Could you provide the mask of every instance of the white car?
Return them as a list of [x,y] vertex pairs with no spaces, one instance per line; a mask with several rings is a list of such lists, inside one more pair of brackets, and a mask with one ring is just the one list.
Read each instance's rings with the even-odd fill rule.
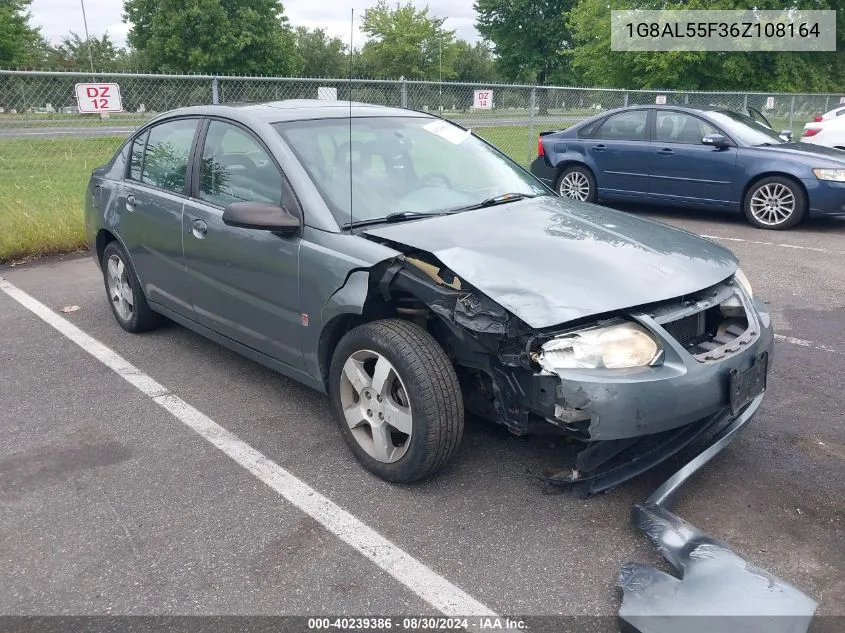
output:
[[827,121],[845,115],[845,104],[840,104],[839,106],[821,115],[816,115],[813,122],[819,123],[817,122]]
[[[805,124],[800,142],[817,144],[822,146],[840,149],[845,149],[845,116],[834,115],[832,118],[812,122]],[[843,108],[843,114],[845,114],[845,108]]]

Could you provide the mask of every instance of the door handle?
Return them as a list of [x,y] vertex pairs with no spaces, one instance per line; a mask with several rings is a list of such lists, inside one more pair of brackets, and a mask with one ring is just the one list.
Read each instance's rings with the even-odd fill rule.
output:
[[195,238],[200,239],[204,239],[207,234],[207,226],[206,222],[200,219],[195,219],[191,225],[191,231]]
[[664,148],[662,149],[657,151],[658,154],[662,156],[670,156],[674,153],[672,149],[668,148]]
[[134,211],[136,203],[135,195],[129,194],[126,198],[125,204],[127,211]]
[[593,151],[600,152],[604,151],[607,147],[603,144],[599,144],[594,146],[593,147]]

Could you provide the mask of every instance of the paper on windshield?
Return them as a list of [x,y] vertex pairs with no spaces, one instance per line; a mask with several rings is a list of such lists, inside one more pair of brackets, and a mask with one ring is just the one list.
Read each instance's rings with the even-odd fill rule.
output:
[[445,121],[440,120],[436,120],[423,126],[423,128],[431,133],[436,135],[451,143],[457,145],[461,143],[471,136],[471,130],[464,130]]

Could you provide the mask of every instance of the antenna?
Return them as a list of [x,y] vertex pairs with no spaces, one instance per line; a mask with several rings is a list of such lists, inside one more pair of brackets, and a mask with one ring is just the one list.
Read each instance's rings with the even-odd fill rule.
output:
[[350,190],[350,205],[349,209],[350,217],[350,223],[353,222],[353,186],[352,163],[352,122],[353,78],[354,28],[354,6],[351,10],[350,35],[349,60],[349,84],[348,88],[349,92],[349,139],[348,152],[349,168]]

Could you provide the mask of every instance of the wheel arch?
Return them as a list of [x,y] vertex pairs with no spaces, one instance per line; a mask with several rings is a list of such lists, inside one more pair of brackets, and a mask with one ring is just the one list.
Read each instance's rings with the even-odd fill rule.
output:
[[743,188],[739,201],[740,210],[744,210],[745,201],[748,194],[751,189],[755,184],[764,179],[770,177],[780,177],[788,179],[792,181],[800,188],[804,195],[807,205],[806,213],[809,214],[809,193],[801,179],[795,175],[784,171],[772,170],[757,174],[748,181]]
[[572,159],[565,159],[556,165],[555,170],[555,188],[559,180],[564,171],[570,167],[576,166],[588,169],[592,175],[594,180],[596,180],[596,171],[588,164],[580,160]]
[[102,267],[102,259],[105,248],[112,241],[119,241],[115,234],[107,229],[102,228],[98,230],[95,238],[96,260]]

